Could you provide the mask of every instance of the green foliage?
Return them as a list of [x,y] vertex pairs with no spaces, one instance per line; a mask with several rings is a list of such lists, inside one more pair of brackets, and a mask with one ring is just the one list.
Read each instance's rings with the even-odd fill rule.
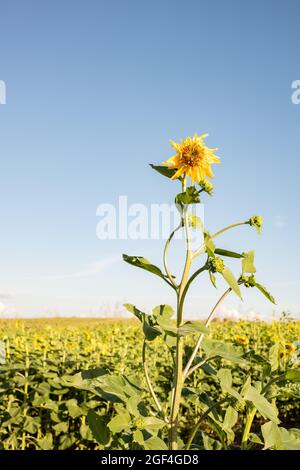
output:
[[5,352],[5,343],[2,341],[0,341],[0,364],[5,364],[6,355]]
[[273,422],[271,421],[266,423],[261,427],[262,433],[264,440],[264,449],[283,450],[300,450],[300,434],[298,429],[292,429],[288,430],[284,428],[278,426]]
[[244,256],[244,254],[240,254],[236,252],[231,251],[224,249],[219,248],[215,248],[214,253],[218,255],[233,258],[238,258],[236,259],[243,258]]
[[164,279],[166,277],[165,276],[160,269],[156,266],[150,263],[146,258],[138,256],[129,256],[125,254],[123,254],[123,260],[129,264],[134,265],[132,266],[138,267],[154,274]]
[[183,207],[187,205],[200,203],[200,193],[194,186],[190,186],[183,192],[178,194],[175,198],[175,204],[179,205],[179,206]]
[[256,282],[255,286],[256,286],[261,293],[271,302],[274,304],[276,304],[276,302],[274,298],[266,288],[262,285]]
[[252,273],[251,274],[256,272],[256,269],[254,265],[254,254],[255,256],[254,250],[252,250],[249,252],[244,254],[244,256],[242,260],[242,274],[248,273]]
[[176,170],[174,169],[170,169],[165,166],[159,166],[151,164],[150,165],[152,169],[153,169],[162,175],[168,177],[168,178],[172,178],[176,172]]
[[93,410],[89,410],[87,416],[87,421],[90,428],[92,432],[92,434],[95,440],[102,445],[106,446],[109,443],[110,439],[110,431],[108,425],[108,417],[104,416],[100,416]]
[[[7,363],[0,365],[0,449],[122,449],[137,446],[146,450],[153,448],[167,449],[167,427],[161,417],[154,416],[156,411],[151,401],[139,362],[144,336],[137,320],[116,321],[60,319],[16,322],[12,320],[0,322],[0,338],[4,343]],[[282,438],[283,443],[268,444],[268,448],[292,446],[291,438],[296,439],[294,430],[299,412],[299,370],[296,366],[296,350],[287,353],[282,357],[286,345],[293,344],[300,336],[300,323],[292,321],[272,324],[228,321],[224,322],[213,322],[210,328],[210,337],[207,333],[195,362],[208,361],[186,380],[187,395],[183,397],[182,420],[179,431],[184,444],[194,423],[195,410],[201,416],[212,406],[216,406],[203,421],[194,441],[193,448],[218,449],[239,445],[247,408],[253,406],[253,402],[247,400],[245,379],[251,375],[251,386],[257,390],[257,382],[263,381],[264,392],[259,391],[271,405],[275,395],[280,422],[279,430],[288,427],[292,436]],[[173,359],[161,336],[150,342],[150,356],[156,366],[149,368],[150,379],[155,383],[155,390],[162,403],[170,391],[169,386]],[[270,421],[257,411],[248,444],[264,448],[267,428],[260,432],[260,426]],[[113,433],[107,425],[123,408],[130,416],[130,437],[128,442],[126,431]],[[173,311],[170,306],[162,305],[153,309],[152,315],[172,319]],[[232,416],[226,413],[229,406],[238,413],[238,421],[230,428],[234,434],[234,442],[229,428],[235,414],[231,409]],[[190,348],[201,331],[187,335],[185,341]],[[249,338],[249,346],[239,346],[237,340],[242,333]],[[232,377],[226,372],[217,376],[218,369],[228,370]],[[266,387],[271,380],[274,384]]]
[[228,267],[225,267],[221,273],[223,277],[228,284],[229,286],[236,294],[239,298],[242,298],[240,289],[237,281],[234,275]]

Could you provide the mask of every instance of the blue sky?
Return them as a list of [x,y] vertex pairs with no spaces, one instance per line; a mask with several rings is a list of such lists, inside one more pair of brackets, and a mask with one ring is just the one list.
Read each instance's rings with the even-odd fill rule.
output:
[[[146,165],[151,162],[159,163],[173,154],[168,141],[196,133],[209,133],[207,145],[218,148],[222,163],[215,168],[215,197],[205,201],[205,222],[212,231],[228,223],[246,219],[256,212],[265,216],[265,227],[260,238],[246,226],[223,238],[223,245],[235,249],[256,249],[257,278],[270,288],[277,300],[276,310],[288,309],[295,314],[300,313],[299,292],[300,288],[298,239],[299,227],[299,150],[300,106],[291,103],[291,83],[300,78],[299,55],[299,1],[244,1],[96,1],[45,1],[0,1],[0,79],[6,82],[8,103],[0,106],[0,147],[1,169],[0,202],[0,310],[5,314],[111,314],[116,304],[128,301],[149,308],[159,303],[174,302],[172,294],[159,280],[121,262],[121,253],[144,255],[159,264],[163,242],[155,240],[120,240],[100,241],[96,236],[96,207],[103,202],[117,204],[119,195],[127,195],[129,203],[172,202],[179,185],[160,177]],[[187,314],[202,317],[218,295],[207,283],[199,281],[192,290],[187,303]],[[226,308],[272,314],[274,308],[258,294],[246,291],[243,304],[233,297],[227,301]]]

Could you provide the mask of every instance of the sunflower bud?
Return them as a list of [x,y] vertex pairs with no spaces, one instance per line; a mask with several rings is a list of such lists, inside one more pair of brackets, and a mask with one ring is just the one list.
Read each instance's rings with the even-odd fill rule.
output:
[[138,418],[134,419],[133,423],[135,427],[136,426],[138,428],[143,428],[145,425],[143,417]]
[[238,412],[243,412],[245,408],[245,403],[239,402],[237,399],[236,401],[233,405],[233,408]]
[[250,218],[249,221],[250,226],[256,227],[255,228],[258,234],[260,234],[263,223],[263,217],[259,215],[255,215]]
[[219,257],[213,257],[215,258],[210,258],[209,263],[209,270],[213,273],[219,272],[220,274],[224,269],[225,268],[224,261]]
[[253,274],[249,276],[242,275],[239,280],[239,284],[243,284],[244,286],[248,288],[251,287],[255,287],[256,283],[256,280],[254,275]]
[[203,179],[198,183],[204,192],[205,192],[211,196],[212,196],[213,191],[214,187],[212,183],[209,181],[205,179]]

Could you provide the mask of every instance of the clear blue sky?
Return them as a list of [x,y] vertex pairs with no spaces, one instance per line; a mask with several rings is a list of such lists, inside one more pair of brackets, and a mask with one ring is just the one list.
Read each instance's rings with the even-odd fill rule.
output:
[[[119,195],[128,195],[130,203],[172,202],[178,184],[163,179],[146,166],[150,162],[160,162],[173,154],[168,141],[195,133],[209,133],[208,146],[218,147],[222,162],[215,170],[215,197],[205,204],[205,216],[208,227],[213,230],[256,213],[264,214],[265,226],[261,238],[245,227],[225,237],[223,245],[238,249],[256,248],[258,278],[272,290],[278,302],[277,310],[287,308],[295,314],[300,313],[299,239],[299,154],[300,107],[291,103],[291,82],[300,78],[299,55],[300,34],[299,25],[300,5],[297,0],[234,1],[113,1],[20,1],[0,2],[0,77],[7,85],[7,104],[0,106],[0,147],[1,169],[0,200],[0,306],[3,312],[77,314],[96,312],[109,313],[116,302],[130,301],[148,307],[165,302],[172,302],[172,297],[160,281],[119,261],[122,252],[143,255],[158,263],[162,245],[161,241],[99,241],[96,236],[96,207],[103,202],[116,203]],[[189,314],[204,315],[210,303],[216,301],[217,293],[200,282],[192,290],[187,307]],[[244,305],[233,298],[227,302],[227,308],[250,310],[271,314],[273,307],[259,295],[246,291]]]

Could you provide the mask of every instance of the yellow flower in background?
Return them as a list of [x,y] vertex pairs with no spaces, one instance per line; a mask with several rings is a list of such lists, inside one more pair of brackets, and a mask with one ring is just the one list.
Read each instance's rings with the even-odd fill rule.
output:
[[249,341],[248,337],[244,335],[237,335],[235,338],[235,342],[238,344],[245,346],[248,345]]
[[295,345],[292,343],[288,343],[286,344],[285,345],[285,349],[287,353],[292,355],[296,350],[297,349]]
[[204,144],[203,139],[209,134],[204,134],[198,137],[196,133],[193,138],[189,137],[179,143],[171,141],[172,147],[176,150],[176,154],[163,163],[171,169],[175,169],[177,170],[171,179],[176,179],[182,175],[185,175],[191,177],[192,181],[198,183],[206,177],[213,178],[213,173],[211,169],[211,164],[220,162],[219,158],[214,153],[217,149],[210,149]]

